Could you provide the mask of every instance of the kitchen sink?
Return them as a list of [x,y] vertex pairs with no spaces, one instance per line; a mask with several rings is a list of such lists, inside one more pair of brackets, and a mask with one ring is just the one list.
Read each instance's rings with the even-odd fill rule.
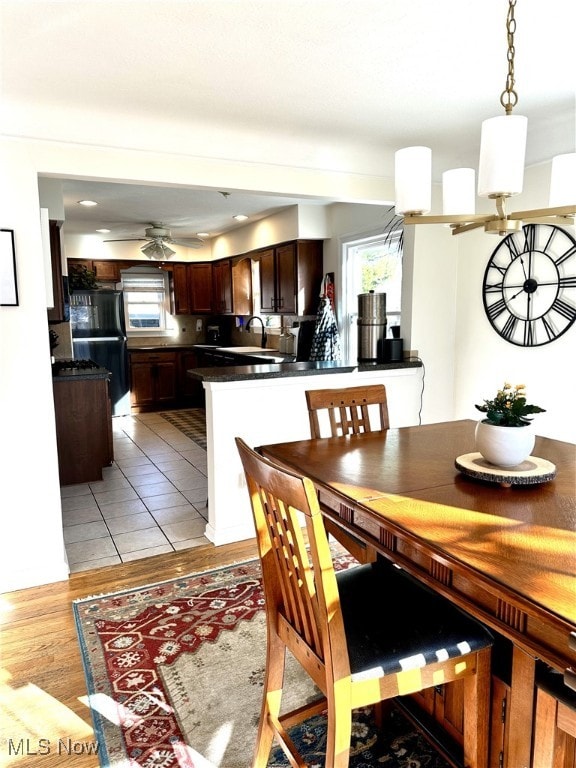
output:
[[259,353],[263,353],[270,352],[274,353],[274,350],[266,350],[265,348],[254,346],[232,346],[230,347],[216,347],[219,351],[235,353],[240,354]]
[[271,363],[281,363],[292,362],[293,357],[279,354],[277,350],[269,349],[253,346],[234,346],[232,347],[220,347],[215,351],[226,353],[240,355],[246,357],[254,357],[261,361],[267,361]]

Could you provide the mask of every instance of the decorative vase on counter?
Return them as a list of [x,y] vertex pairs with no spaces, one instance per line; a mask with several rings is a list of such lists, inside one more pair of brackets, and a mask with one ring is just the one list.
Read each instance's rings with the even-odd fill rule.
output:
[[522,463],[530,455],[535,443],[535,435],[531,425],[519,426],[497,426],[483,420],[477,423],[475,433],[476,450],[490,463],[499,467],[510,468]]

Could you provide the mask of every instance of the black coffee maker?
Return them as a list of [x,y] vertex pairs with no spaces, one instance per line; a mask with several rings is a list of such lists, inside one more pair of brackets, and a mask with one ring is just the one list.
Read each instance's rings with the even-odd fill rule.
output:
[[217,344],[221,343],[221,330],[219,325],[213,324],[208,324],[206,333],[207,343],[212,344]]
[[384,362],[402,362],[404,354],[403,349],[403,340],[400,336],[400,326],[392,326],[391,328],[392,338],[388,338],[384,340]]

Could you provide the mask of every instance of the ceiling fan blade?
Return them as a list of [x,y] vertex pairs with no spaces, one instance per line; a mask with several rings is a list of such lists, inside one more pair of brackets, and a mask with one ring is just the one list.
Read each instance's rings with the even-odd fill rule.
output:
[[184,240],[174,239],[170,239],[169,242],[180,246],[194,248],[198,248],[204,245],[205,241],[199,238],[188,238]]
[[105,240],[102,242],[143,242],[147,240],[147,238],[121,238],[119,239],[113,239]]

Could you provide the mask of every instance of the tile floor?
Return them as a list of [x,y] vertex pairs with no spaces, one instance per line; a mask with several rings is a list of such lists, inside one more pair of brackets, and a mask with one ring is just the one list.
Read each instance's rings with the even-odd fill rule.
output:
[[71,572],[86,570],[209,543],[203,535],[207,518],[207,488],[206,451],[157,413],[113,418],[114,464],[104,469],[102,482],[61,487],[65,547]]

